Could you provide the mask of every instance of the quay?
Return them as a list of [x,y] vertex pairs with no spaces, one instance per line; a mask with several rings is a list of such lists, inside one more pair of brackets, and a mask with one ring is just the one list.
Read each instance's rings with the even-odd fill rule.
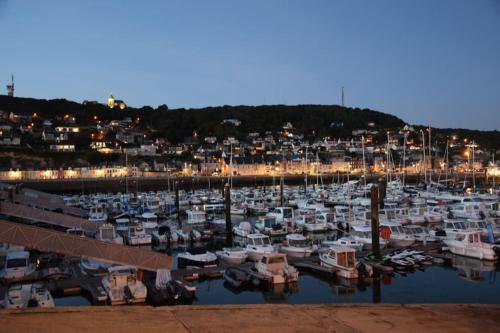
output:
[[[180,189],[188,190],[214,188],[223,189],[224,184],[228,181],[228,176],[163,176],[131,177],[70,178],[54,179],[31,179],[1,180],[5,184],[20,184],[31,189],[58,194],[67,193],[124,192],[132,192],[166,190],[168,188],[172,189],[176,180]],[[231,181],[234,187],[255,187],[279,185],[280,175],[273,176],[267,175],[257,175],[253,176],[233,176]],[[317,179],[321,179],[320,184],[345,183],[347,179],[356,180],[360,178],[361,174],[332,173],[319,175],[307,174],[308,186],[314,187]],[[306,174],[287,174],[283,176],[285,185],[304,185]],[[406,183],[418,183],[423,182],[423,175],[417,174],[406,174]],[[471,175],[462,173],[448,174],[449,179],[458,179],[463,183],[464,178],[471,179]],[[377,182],[378,178],[387,176],[384,174],[373,173],[366,176],[367,182]],[[485,183],[486,178],[485,174],[477,173],[475,178],[478,185]]]
[[10,333],[23,332],[118,332],[122,333],[133,332],[266,332],[395,332],[497,332],[500,325],[500,305],[423,304],[415,305],[369,305],[363,304],[341,305],[306,305],[266,304],[260,305],[187,306],[163,307],[154,308],[147,306],[97,307],[39,308],[16,310],[0,310],[0,326],[7,328]]

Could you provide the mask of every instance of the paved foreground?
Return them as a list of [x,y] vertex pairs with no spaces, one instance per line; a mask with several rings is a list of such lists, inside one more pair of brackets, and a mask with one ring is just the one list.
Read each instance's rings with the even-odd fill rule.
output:
[[500,305],[277,305],[267,304],[261,305],[186,306],[153,308],[148,306],[96,307],[76,307],[44,309],[14,310],[0,310],[0,326],[4,332],[118,332],[122,333],[131,332],[285,332],[422,332],[500,332]]

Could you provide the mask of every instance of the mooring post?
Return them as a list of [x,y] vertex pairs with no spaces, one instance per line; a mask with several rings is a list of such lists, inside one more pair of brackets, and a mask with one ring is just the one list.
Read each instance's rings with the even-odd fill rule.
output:
[[378,194],[379,202],[379,207],[380,209],[384,209],[384,201],[386,197],[386,190],[387,186],[386,179],[384,178],[380,178],[378,179],[379,195]]
[[381,259],[380,253],[380,249],[379,234],[380,236],[379,227],[379,189],[377,185],[373,185],[371,189],[371,221],[372,243],[372,251],[376,259]]
[[177,222],[179,227],[181,227],[180,211],[179,194],[179,184],[177,180],[175,182],[175,205],[177,213]]
[[225,212],[226,232],[227,234],[231,234],[232,230],[231,217],[231,200],[230,185],[227,183],[225,186]]
[[280,204],[282,208],[284,205],[284,189],[283,191],[284,185],[284,179],[282,175],[280,178]]

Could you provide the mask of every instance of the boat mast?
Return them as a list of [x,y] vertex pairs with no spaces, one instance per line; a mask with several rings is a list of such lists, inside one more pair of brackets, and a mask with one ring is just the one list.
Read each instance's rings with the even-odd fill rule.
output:
[[387,162],[386,169],[386,178],[387,182],[390,182],[389,163],[390,164],[389,147],[389,131],[387,131],[387,141],[386,152],[387,156],[386,161]]
[[446,186],[448,186],[448,173],[449,169],[448,162],[449,157],[448,155],[449,153],[448,148],[449,142],[447,138],[445,153],[446,173],[445,182],[446,182]]
[[422,136],[422,148],[423,156],[422,165],[422,169],[424,173],[424,183],[427,183],[426,165],[425,145],[425,134],[423,130],[421,130]]
[[433,169],[432,162],[431,141],[431,128],[429,123],[428,132],[429,130],[428,145],[428,155],[430,163],[429,178],[429,184],[431,184],[432,180],[432,175]]
[[407,132],[405,129],[404,133],[403,148],[403,169],[402,182],[403,188],[405,187],[405,183],[406,165],[406,144],[407,136]]
[[364,195],[366,198],[366,173],[365,156],[364,138],[364,136],[361,137],[362,145],[362,149],[363,167],[363,174],[365,190],[364,191]]
[[128,156],[127,152],[125,152],[125,156],[126,172],[125,180],[126,190],[126,194],[128,194],[128,178],[129,174],[128,161]]
[[475,194],[476,190],[475,175],[475,166],[474,168],[475,160],[475,143],[473,139],[472,146],[472,164],[473,182],[473,191]]

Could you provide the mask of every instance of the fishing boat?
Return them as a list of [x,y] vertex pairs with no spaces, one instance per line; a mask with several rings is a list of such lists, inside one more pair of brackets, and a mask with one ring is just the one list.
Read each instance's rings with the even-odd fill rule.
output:
[[355,257],[355,250],[351,248],[347,247],[341,248],[330,248],[326,253],[320,253],[319,257],[321,266],[329,268],[334,269],[337,276],[349,279],[354,279],[358,278],[357,261]]
[[147,296],[147,289],[143,283],[138,278],[136,268],[131,266],[113,266],[108,269],[108,274],[102,278],[102,285],[108,297],[108,302],[112,305],[144,303]]
[[304,214],[306,215],[301,215],[295,219],[295,224],[303,228],[305,231],[310,232],[323,232],[328,230],[328,226],[326,221],[318,221],[316,218],[315,214]]
[[[372,235],[371,226],[369,225],[353,225],[352,228],[351,232],[351,236],[354,240],[363,244],[363,249],[367,250],[371,250],[372,248]],[[384,247],[388,245],[388,241],[381,238],[380,237],[379,242],[380,246]]]
[[456,235],[456,239],[445,239],[444,242],[452,253],[465,256],[479,259],[484,260],[491,260],[493,261],[498,260],[500,253],[500,246],[492,244],[481,242],[481,232],[477,231],[465,231],[460,234]]
[[187,218],[187,223],[190,224],[202,224],[206,223],[207,219],[206,218],[206,214],[204,211],[198,210],[186,210]]
[[405,247],[410,246],[414,244],[416,240],[414,236],[407,233],[404,229],[401,224],[397,222],[392,222],[386,221],[381,223],[381,226],[384,227],[389,228],[391,232],[390,234],[389,245],[392,247]]
[[216,254],[218,258],[221,262],[224,262],[231,265],[236,265],[241,264],[245,262],[248,256],[248,255],[244,249],[240,247],[235,247],[229,248],[225,247],[220,251],[216,251]]
[[54,301],[44,282],[37,282],[30,284],[14,284],[9,286],[4,299],[4,307],[8,309],[11,308],[18,309],[32,307],[39,307],[46,308],[55,306]]
[[247,252],[249,260],[253,261],[257,261],[261,260],[264,255],[272,254],[276,251],[271,244],[269,236],[261,234],[248,234],[247,237],[247,244],[245,248]]
[[262,257],[259,261],[255,263],[255,268],[257,272],[265,276],[269,279],[272,284],[280,284],[298,282],[299,273],[296,268],[288,264],[287,258],[285,254],[276,253],[274,254],[267,254]]
[[279,249],[280,253],[284,253],[288,256],[293,257],[307,257],[311,256],[311,254],[317,250],[317,246],[313,246],[310,240],[301,234],[288,234]]

